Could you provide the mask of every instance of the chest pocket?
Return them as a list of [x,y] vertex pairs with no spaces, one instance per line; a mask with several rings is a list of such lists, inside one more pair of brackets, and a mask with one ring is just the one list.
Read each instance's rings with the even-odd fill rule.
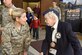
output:
[[17,43],[21,43],[22,41],[22,37],[19,33],[18,34],[16,30],[13,30],[11,34],[11,42],[15,44]]
[[27,26],[23,26],[20,32],[22,36],[23,35],[24,36],[28,31],[29,30],[25,27]]
[[12,34],[11,32],[12,37],[17,37],[18,35],[16,31],[17,30],[12,30]]

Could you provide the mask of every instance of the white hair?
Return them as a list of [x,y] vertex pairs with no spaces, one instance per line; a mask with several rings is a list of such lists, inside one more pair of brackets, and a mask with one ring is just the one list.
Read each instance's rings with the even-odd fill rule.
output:
[[46,18],[56,18],[56,20],[58,20],[58,16],[52,11],[50,12],[49,12],[43,16]]

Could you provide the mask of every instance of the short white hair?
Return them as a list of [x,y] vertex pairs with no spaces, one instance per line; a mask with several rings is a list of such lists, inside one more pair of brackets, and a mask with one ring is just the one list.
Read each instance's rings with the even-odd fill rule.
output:
[[54,18],[58,19],[58,16],[52,11],[49,12],[43,16],[46,18],[50,18],[54,17]]

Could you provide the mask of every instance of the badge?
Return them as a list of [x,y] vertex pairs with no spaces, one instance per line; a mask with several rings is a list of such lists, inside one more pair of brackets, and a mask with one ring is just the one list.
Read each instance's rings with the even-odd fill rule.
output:
[[49,53],[54,54],[52,55],[56,55],[57,51],[56,49],[50,48]]
[[56,40],[57,39],[60,39],[61,37],[61,33],[59,32],[58,31],[55,35]]

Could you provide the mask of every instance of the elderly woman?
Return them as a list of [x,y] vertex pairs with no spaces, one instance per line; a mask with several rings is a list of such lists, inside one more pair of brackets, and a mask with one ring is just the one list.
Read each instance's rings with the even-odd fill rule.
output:
[[46,55],[47,50],[48,51],[48,55],[82,55],[81,50],[81,46],[77,38],[75,33],[73,32],[70,24],[68,23],[59,21],[59,12],[55,11],[57,10],[51,9],[47,9],[49,10],[45,11],[43,15],[45,19],[46,25],[47,23],[46,32],[46,36],[42,44],[42,49],[41,47],[42,51],[41,49],[41,55]]
[[25,54],[28,50],[29,44],[30,46],[31,39],[30,34],[29,27],[26,22],[27,18],[26,19],[26,14],[24,10],[20,8],[17,8],[13,10],[10,12],[10,16],[11,15],[13,20],[15,21],[11,23],[10,23],[5,26],[3,31],[2,32],[2,51],[3,55],[24,55],[24,52]]

